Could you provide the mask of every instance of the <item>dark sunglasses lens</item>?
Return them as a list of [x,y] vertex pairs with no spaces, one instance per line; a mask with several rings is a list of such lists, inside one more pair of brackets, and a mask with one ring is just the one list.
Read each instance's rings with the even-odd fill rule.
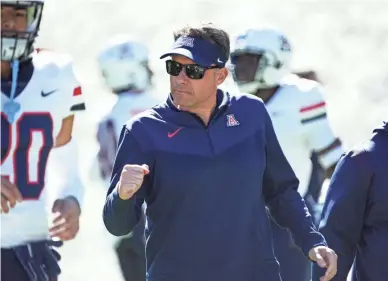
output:
[[186,65],[185,68],[185,72],[187,76],[191,79],[196,79],[194,80],[202,79],[205,73],[205,69],[203,67],[196,65]]
[[177,62],[175,62],[171,60],[167,60],[166,63],[166,70],[168,74],[174,76],[178,76],[180,72],[182,69],[182,65]]

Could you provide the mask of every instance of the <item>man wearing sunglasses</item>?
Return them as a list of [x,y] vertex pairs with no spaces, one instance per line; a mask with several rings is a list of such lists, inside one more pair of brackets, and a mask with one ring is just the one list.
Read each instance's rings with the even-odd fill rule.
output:
[[282,152],[273,129],[270,118],[262,101],[256,97],[242,94],[232,95],[219,89],[229,73],[225,66],[230,51],[229,37],[226,32],[211,25],[198,27],[185,27],[174,34],[175,42],[171,50],[160,58],[171,57],[166,63],[166,69],[170,77],[171,93],[167,101],[131,119],[122,129],[108,193],[103,212],[105,226],[114,235],[120,236],[129,233],[141,218],[141,204],[147,202],[146,247],[147,269],[147,280],[192,281],[237,281],[280,281],[279,266],[274,256],[271,232],[266,206],[279,224],[290,229],[303,252],[320,265],[328,268],[323,280],[330,280],[336,273],[336,254],[328,248],[322,235],[318,233],[303,201],[297,191],[298,180]]

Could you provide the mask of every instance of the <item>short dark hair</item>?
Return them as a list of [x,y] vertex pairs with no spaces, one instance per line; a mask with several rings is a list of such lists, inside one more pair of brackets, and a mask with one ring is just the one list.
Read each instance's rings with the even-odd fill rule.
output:
[[188,36],[199,37],[200,39],[208,41],[217,45],[220,47],[222,52],[226,59],[229,59],[230,53],[230,38],[228,33],[222,29],[216,27],[211,23],[207,23],[205,24],[201,24],[197,26],[188,25],[178,30],[173,33],[174,37],[174,41],[178,39],[179,37],[184,36]]

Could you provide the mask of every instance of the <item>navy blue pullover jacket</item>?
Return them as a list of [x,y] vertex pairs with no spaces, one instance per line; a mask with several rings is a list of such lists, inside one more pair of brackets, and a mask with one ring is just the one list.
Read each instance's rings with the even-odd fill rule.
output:
[[[147,202],[146,248],[147,268],[147,280],[158,281],[212,281],[216,280],[231,281],[280,281],[278,264],[274,256],[270,225],[266,209],[268,205],[272,215],[279,224],[290,229],[296,242],[306,255],[311,248],[325,243],[324,238],[317,231],[301,197],[297,191],[298,181],[279,145],[269,116],[262,101],[256,97],[247,95],[233,96],[218,90],[216,109],[207,127],[198,117],[188,112],[179,111],[170,100],[130,120],[122,130],[111,182],[103,212],[105,227],[114,235],[124,235],[134,227],[141,216],[141,203]],[[150,174],[146,176],[141,189],[129,200],[120,200],[116,186],[124,164],[147,164],[150,168]]]
[[[345,281],[355,258],[355,268],[353,276],[353,281],[381,281],[388,280],[388,122],[383,127],[376,129],[371,139],[357,146],[351,151],[342,157],[336,168],[331,181],[324,207],[320,228],[329,245],[338,254],[338,273],[332,281]],[[314,266],[313,275],[313,281],[318,281],[323,272],[319,267]]]

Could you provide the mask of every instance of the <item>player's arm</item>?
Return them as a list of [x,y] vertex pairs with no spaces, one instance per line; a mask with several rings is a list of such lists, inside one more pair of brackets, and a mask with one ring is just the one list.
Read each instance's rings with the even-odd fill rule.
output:
[[80,173],[77,137],[74,128],[77,113],[85,110],[85,105],[79,83],[74,74],[72,64],[68,64],[63,70],[63,76],[61,92],[63,99],[63,118],[61,128],[55,140],[55,145],[50,154],[47,177],[51,193],[55,192],[54,196],[55,200],[51,212],[59,214],[54,218],[53,225],[49,230],[52,237],[56,237],[64,241],[73,239],[78,232],[79,228],[79,217],[80,217],[84,193],[84,187],[81,180]]
[[[372,173],[370,167],[370,163],[368,160],[368,154],[364,151],[359,152],[351,152],[346,155],[340,160],[332,177],[323,210],[322,218],[319,229],[326,239],[331,248],[338,254],[338,271],[334,280],[346,280],[349,271],[352,265],[355,256],[355,252],[359,241],[363,225],[364,216],[369,188],[372,178]],[[322,273],[320,267],[314,266],[313,273],[314,278],[312,280],[318,280]]]
[[302,100],[301,105],[299,110],[301,121],[307,144],[311,151],[315,152],[321,165],[326,170],[326,177],[330,179],[334,171],[335,167],[343,152],[341,141],[335,136],[327,119],[326,104],[323,98],[322,88],[319,84],[310,91],[302,93],[301,100]]
[[59,199],[68,198],[74,199],[80,207],[83,201],[84,191],[80,176],[79,157],[77,138],[74,126],[77,121],[78,113],[85,111],[85,105],[84,98],[82,94],[82,90],[78,80],[75,75],[72,62],[67,60],[66,63],[62,66],[61,71],[60,101],[63,105],[63,110],[62,114],[63,118],[61,128],[55,140],[55,146],[51,153],[47,167],[50,184],[55,186],[55,198]]
[[103,211],[103,217],[104,223],[108,231],[112,234],[118,236],[126,235],[133,230],[140,220],[142,216],[142,205],[145,198],[146,192],[150,187],[152,179],[152,176],[145,177],[141,188],[137,191],[133,197],[127,200],[122,200],[119,196],[117,187],[123,167],[128,164],[142,165],[147,164],[152,169],[152,159],[149,153],[144,151],[138,141],[133,135],[130,129],[124,126],[120,135],[118,148],[112,174],[111,181]]
[[[342,145],[341,141],[337,138],[335,138],[333,142],[327,147],[321,150],[317,151],[316,152],[317,155],[319,160],[322,165],[329,165],[327,167],[323,166],[325,169],[326,178],[330,179],[332,176],[334,172],[339,159],[343,152]],[[325,157],[332,161],[327,164]],[[334,154],[335,155],[330,155],[330,154]],[[330,158],[331,156],[333,158],[331,159]],[[335,159],[338,158],[338,160]]]
[[55,201],[52,207],[52,212],[57,214],[53,221],[52,226],[49,230],[51,236],[58,238],[63,241],[71,240],[75,237],[79,229],[79,220],[84,192],[83,185],[80,179],[78,161],[78,149],[73,130],[74,116],[70,116],[63,119],[61,131],[56,139],[55,148],[51,151],[48,166],[48,184],[50,188],[50,192],[54,194]]
[[100,174],[103,180],[109,180],[111,175],[118,145],[118,141],[117,139],[115,125],[113,120],[108,119],[104,120],[98,125],[97,136],[96,136],[99,147],[99,152],[98,150],[97,158]]
[[69,143],[72,139],[74,122],[75,117],[74,115],[70,115],[62,120],[62,124],[61,129],[57,137],[56,138],[54,148],[57,148],[65,145]]
[[266,142],[266,167],[263,179],[263,192],[264,198],[272,216],[279,225],[289,229],[296,243],[301,249],[307,257],[309,252],[313,248],[319,245],[326,245],[325,240],[322,235],[318,233],[311,216],[308,211],[300,195],[297,191],[299,182],[295,174],[285,156],[279,144],[270,117],[265,109],[265,120],[266,124],[265,128]]
[[50,176],[54,181],[53,177],[57,178],[56,187],[57,185],[57,199],[61,199],[69,197],[75,199],[80,206],[82,204],[84,192],[82,183],[80,177],[80,169],[78,159],[79,155],[77,139],[73,131],[75,116],[71,115],[62,119],[62,127],[56,139],[54,148],[50,155],[49,170],[50,168]]

